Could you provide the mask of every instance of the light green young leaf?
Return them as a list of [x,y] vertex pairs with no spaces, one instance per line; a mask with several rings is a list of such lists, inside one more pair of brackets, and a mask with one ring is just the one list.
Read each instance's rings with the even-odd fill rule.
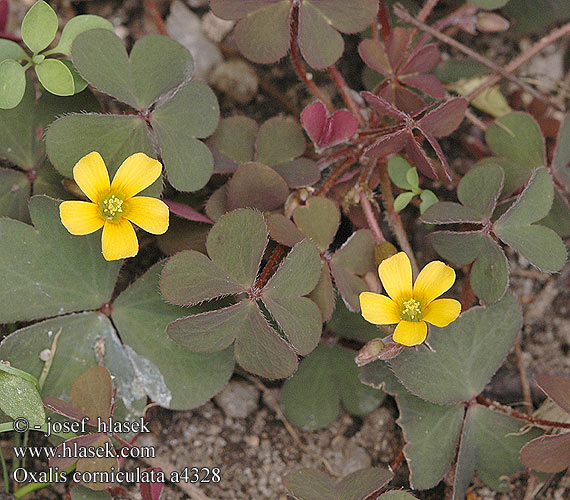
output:
[[12,59],[18,61],[29,61],[30,58],[24,49],[17,43],[11,40],[6,39],[2,38],[0,41],[0,62],[7,59]]
[[45,52],[44,55],[61,54],[71,57],[71,53],[72,43],[79,34],[89,30],[99,28],[114,31],[114,27],[111,22],[99,16],[86,14],[74,17],[68,21],[64,27],[59,41],[56,47]]
[[48,58],[41,63],[36,65],[35,69],[38,79],[45,89],[56,95],[63,96],[69,96],[75,94],[75,87],[73,75],[67,66],[61,61],[56,59]]
[[406,160],[399,156],[396,156],[391,158],[388,162],[388,173],[390,178],[395,185],[400,188],[406,190],[411,190],[414,186],[411,185],[407,178],[408,172],[413,168]]
[[405,192],[400,194],[399,194],[394,201],[394,210],[398,212],[401,211],[407,206],[414,196],[414,192]]
[[421,202],[420,205],[420,213],[422,214],[431,206],[438,202],[439,200],[435,194],[430,190],[427,189],[422,191],[420,195]]
[[0,109],[12,109],[20,103],[24,95],[26,87],[25,69],[19,63],[12,59],[6,59],[0,63]]
[[54,40],[58,27],[58,22],[56,13],[44,0],[38,0],[30,9],[26,14],[22,22],[21,30],[22,38],[24,42],[32,52],[37,53],[44,49]]
[[417,168],[413,167],[406,172],[406,179],[407,181],[413,189],[417,189],[419,186],[419,178]]
[[38,388],[37,379],[29,374],[0,363],[0,409],[7,415],[14,419],[21,418],[25,418],[31,427],[38,425],[42,425],[45,421],[45,412],[41,397]]

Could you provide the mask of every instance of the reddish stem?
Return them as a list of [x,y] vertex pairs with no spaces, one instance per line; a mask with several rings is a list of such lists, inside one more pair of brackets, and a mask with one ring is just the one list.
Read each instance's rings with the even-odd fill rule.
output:
[[160,34],[165,36],[169,36],[169,34],[162,16],[155,3],[154,0],[144,0],[144,7],[150,16],[152,20],[156,26]]
[[358,160],[358,156],[354,155],[346,160],[335,168],[331,174],[327,179],[314,194],[314,196],[322,196],[326,194],[333,186],[338,179]]
[[466,274],[462,292],[460,297],[461,309],[462,312],[466,311],[472,307],[475,297],[474,292],[472,288],[470,279],[471,275],[472,264],[468,266]]
[[390,466],[390,469],[394,474],[403,462],[405,457],[404,452],[405,443],[404,445],[395,459]]
[[386,241],[386,240],[378,224],[377,218],[374,213],[367,195],[364,191],[361,191],[359,195],[361,205],[370,229],[374,235],[377,242],[379,244]]
[[390,26],[389,17],[384,0],[379,0],[379,5],[377,17],[379,24],[380,22],[383,41],[386,42],[391,30]]
[[274,250],[268,260],[262,272],[256,282],[254,287],[259,290],[263,288],[267,282],[274,268],[275,268],[282,256],[284,251],[284,247],[282,245],[278,245]]
[[366,126],[366,122],[362,114],[360,109],[350,94],[350,89],[347,84],[342,75],[338,70],[335,65],[332,65],[327,68],[329,75],[336,86],[340,94],[351,113],[354,115],[358,122],[360,128],[364,128]]
[[570,423],[552,421],[534,417],[517,411],[509,407],[501,405],[500,403],[493,401],[480,395],[476,399],[477,403],[517,419],[529,422],[529,423],[540,426],[558,428],[570,429]]
[[309,78],[301,62],[296,41],[298,35],[299,15],[299,4],[293,4],[290,15],[290,56],[294,67],[298,75],[301,80],[313,95],[315,97],[323,102],[329,113],[333,114],[335,109],[332,103],[317,86],[313,80]]

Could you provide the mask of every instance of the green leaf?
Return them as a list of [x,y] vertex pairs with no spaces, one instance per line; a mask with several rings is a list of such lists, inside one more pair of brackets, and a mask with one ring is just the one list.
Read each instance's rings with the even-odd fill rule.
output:
[[213,262],[204,255],[196,251],[183,251],[170,258],[162,271],[161,288],[163,297],[172,304],[181,305],[192,305],[221,296],[243,293],[247,289],[230,277],[227,272]]
[[316,197],[311,197],[307,202],[305,206],[297,206],[293,212],[293,219],[298,228],[306,235],[313,240],[321,252],[326,251],[328,247],[332,242],[340,224],[340,213],[338,208],[334,202],[328,198]]
[[151,117],[151,124],[157,136],[162,157],[170,181],[175,188],[184,191],[195,191],[205,186],[213,172],[213,158],[209,149],[195,138],[204,138],[210,135],[215,129],[219,120],[219,108],[217,100],[213,92],[205,83],[198,81],[191,81],[175,93],[174,97],[156,108]]
[[24,95],[26,87],[25,69],[19,63],[12,59],[6,59],[0,63],[0,109],[11,109],[17,106],[21,101]]
[[289,297],[306,295],[312,291],[316,285],[319,279],[321,267],[321,261],[319,253],[312,241],[304,240],[296,245],[282,262],[277,270],[267,283],[263,291],[263,298],[271,298],[276,299],[282,297]]
[[268,211],[276,209],[282,206],[285,202],[289,194],[289,189],[284,179],[271,168],[260,163],[247,163],[240,166],[228,183],[227,200],[227,209],[232,210],[239,208],[252,208],[264,211]]
[[[342,55],[344,48],[344,42],[342,37],[331,25],[331,21],[317,7],[314,2],[304,2],[299,10],[299,32],[298,34],[299,44],[303,57],[312,68],[319,69],[323,69],[335,63]],[[353,13],[358,11],[358,7],[354,5]],[[327,6],[321,2],[319,6]]]
[[208,236],[207,245],[208,254],[213,262],[229,273],[230,277],[247,289],[252,286],[256,277],[260,263],[268,241],[266,225],[262,215],[258,212],[247,209],[240,209],[222,216],[212,228]]
[[46,51],[44,55],[59,54],[63,54],[70,57],[72,44],[76,37],[83,32],[93,29],[99,28],[114,31],[114,27],[111,22],[97,15],[79,15],[69,20],[64,27],[58,44],[52,49]]
[[[283,480],[286,487],[296,500],[363,500],[376,497],[377,493],[392,479],[393,474],[388,470],[381,468],[369,468],[356,471],[336,482],[326,474],[315,470],[305,469],[286,475]],[[392,500],[399,500],[395,496]]]
[[[82,78],[74,67],[71,61],[65,60],[60,61],[64,64],[71,73],[73,79],[74,89],[74,94],[82,92],[88,85],[86,81]],[[99,109],[96,110],[99,111]]]
[[0,319],[2,323],[35,319],[87,309],[98,309],[104,303],[110,300],[121,262],[106,262],[101,254],[100,234],[73,236],[65,229],[60,220],[57,201],[37,195],[30,200],[30,212],[35,229],[21,222],[9,219],[0,220],[0,266],[5,277],[0,287]]
[[257,63],[273,63],[287,54],[289,47],[289,19],[290,3],[286,1],[280,1],[268,5],[253,12],[240,20],[235,29],[234,34],[237,45],[244,56]]
[[503,170],[504,176],[504,184],[501,198],[504,198],[510,195],[528,182],[534,168],[532,168],[518,164],[506,158],[496,157],[489,157],[480,161],[474,165],[473,169],[490,165],[497,165]]
[[326,324],[327,329],[331,331],[335,336],[366,342],[375,338],[384,336],[384,332],[374,325],[366,321],[360,313],[351,312],[346,306],[339,296],[337,296],[335,309],[330,319]]
[[567,190],[570,190],[570,113],[567,113],[564,118],[560,127],[558,136],[557,145],[552,164],[555,177],[561,180],[565,185]]
[[307,158],[302,157],[291,161],[272,166],[271,168],[281,176],[286,182],[290,188],[296,188],[310,186],[314,184],[320,180],[321,176],[319,169],[314,161]]
[[290,161],[303,154],[306,146],[304,135],[302,130],[295,120],[289,118],[275,117],[268,120],[260,126],[257,136],[255,145],[256,153],[256,160],[267,165],[271,166]]
[[510,491],[508,476],[524,469],[519,458],[520,447],[542,433],[536,428],[524,433],[520,432],[523,422],[479,405],[474,405],[468,409],[463,429],[454,484],[453,500],[460,500],[464,498],[475,471],[487,486],[495,490],[503,491]]
[[570,207],[556,187],[555,186],[553,203],[549,214],[544,218],[539,221],[540,224],[553,230],[562,238],[570,237]]
[[395,395],[401,417],[396,421],[402,428],[406,444],[404,448],[404,453],[410,469],[410,484],[415,489],[426,489],[431,488],[439,482],[448,470],[453,459],[463,422],[464,410],[463,405],[452,405],[442,406],[431,403],[404,391]]
[[509,209],[495,224],[495,232],[499,238],[519,252],[538,268],[544,271],[551,272],[560,270],[566,261],[567,255],[566,249],[560,237],[552,230],[543,226],[531,224],[547,216],[553,203],[554,190],[552,180],[549,173],[543,167],[535,171],[525,189]]
[[[138,152],[143,152],[151,157],[155,156],[144,121],[136,116],[120,115],[91,114],[73,114],[59,118],[48,128],[46,135],[46,147],[47,153],[54,167],[64,176],[71,177],[74,165],[84,156],[93,151],[98,151],[102,156],[112,178],[122,162],[129,156]],[[142,192],[143,195],[158,196],[162,187],[160,178],[154,184]],[[69,141],[72,136],[74,141]]]
[[23,48],[17,43],[11,40],[6,39],[2,38],[0,41],[0,62],[8,59],[12,59],[18,61],[29,61],[30,58]]
[[407,206],[414,196],[414,192],[405,192],[400,194],[399,194],[394,201],[394,210],[398,212],[401,211]]
[[413,168],[406,160],[399,156],[395,156],[388,160],[388,173],[390,178],[395,185],[400,188],[406,190],[410,190],[414,187],[409,182],[407,177],[407,173]]
[[322,323],[323,322],[329,321],[333,313],[335,305],[335,292],[332,283],[330,270],[327,263],[323,262],[319,279],[316,286],[308,296],[312,301],[316,303],[320,310]]
[[419,186],[419,178],[418,173],[416,167],[409,169],[406,174],[406,179],[411,186],[416,190]]
[[22,22],[21,30],[22,38],[24,42],[32,52],[37,53],[46,48],[54,39],[58,29],[58,22],[56,13],[45,1],[38,0],[30,9],[26,14]]
[[71,491],[71,500],[111,500],[112,497],[110,495],[107,491],[95,491],[88,488],[80,484],[76,484]]
[[298,229],[296,225],[288,218],[281,214],[272,213],[268,215],[266,221],[269,232],[272,239],[285,246],[291,247],[306,238],[306,235]]
[[[193,58],[183,46],[171,39],[160,35],[150,35],[142,38],[135,43],[129,59],[122,40],[111,31],[104,29],[93,29],[77,35],[72,47],[72,61],[83,78],[96,88],[139,110],[145,110],[161,97],[188,81],[193,71]],[[185,107],[186,112],[193,107]]]
[[231,117],[221,120],[215,132],[211,138],[211,143],[218,151],[227,156],[240,163],[245,163],[253,160],[255,152],[255,144],[258,126],[256,122],[250,118],[243,116],[231,116]]
[[507,258],[496,242],[486,234],[480,253],[471,270],[470,283],[475,294],[488,304],[496,301],[503,297],[507,289],[509,276]]
[[22,99],[18,105],[14,108],[7,110],[0,109],[0,156],[23,169],[29,169],[35,167],[36,153],[36,148],[34,122],[35,89],[32,83],[28,82]]
[[42,390],[42,397],[51,396],[67,400],[73,383],[87,368],[98,365],[100,360],[112,374],[117,388],[117,405],[115,416],[116,420],[128,420],[141,415],[146,402],[146,396],[142,390],[133,368],[108,318],[96,312],[87,312],[68,315],[44,321],[18,330],[4,339],[0,346],[0,359],[9,360],[12,366],[22,369],[39,378],[45,363],[40,358],[41,352],[52,347],[55,335],[61,330],[50,370]]
[[476,5],[481,8],[484,9],[488,10],[492,10],[500,8],[506,5],[509,1],[510,0],[473,0],[475,4]]
[[75,87],[73,75],[67,66],[61,61],[50,58],[35,66],[36,74],[40,82],[46,90],[56,95],[63,96],[69,96],[75,94]]
[[30,183],[27,177],[23,173],[9,169],[0,168],[0,217],[8,217],[25,222],[29,222],[28,200],[30,193]]
[[422,192],[420,195],[421,202],[420,205],[420,213],[423,214],[431,206],[438,202],[439,200],[435,194],[430,190],[422,190]]
[[452,202],[440,201],[427,209],[420,219],[423,223],[434,224],[469,223],[482,223],[485,219],[474,210],[458,203]]
[[[543,31],[551,25],[558,22],[565,22],[570,16],[570,6],[566,0],[535,0],[531,5],[525,0],[510,0],[505,7],[505,12],[512,21],[512,28],[517,32],[523,34],[530,34]],[[535,15],[538,11],[541,15]]]
[[160,272],[165,263],[158,263],[153,266],[140,278],[118,296],[113,303],[112,319],[118,330],[122,340],[127,346],[127,353],[131,359],[149,397],[162,406],[172,409],[189,409],[197,407],[205,403],[227,383],[233,371],[234,365],[232,348],[211,354],[198,354],[181,348],[167,336],[166,329],[169,323],[187,314],[188,310],[166,304],[158,292]]
[[486,141],[493,152],[525,167],[533,168],[544,166],[546,161],[544,140],[539,126],[532,116],[526,113],[520,112],[512,112],[497,119],[488,128],[486,134]]
[[397,490],[393,490],[385,493],[380,496],[378,500],[419,500],[409,493],[405,491]]
[[499,196],[503,188],[503,183],[504,175],[502,170],[499,166],[493,165],[487,165],[469,171],[463,178],[458,185],[457,194],[459,200],[464,206],[469,208],[480,214],[482,219],[490,219],[496,205]]
[[95,366],[88,369],[75,379],[71,388],[70,395],[71,404],[82,413],[96,421],[99,416],[104,421],[108,419],[111,415],[113,395],[113,385],[110,373],[104,366]]
[[44,425],[45,419],[45,412],[41,397],[36,383],[28,379],[29,377],[24,378],[16,374],[8,372],[4,369],[4,365],[0,363],[0,410],[12,418],[25,418],[31,427]]
[[467,265],[474,261],[481,252],[484,236],[481,232],[477,231],[463,232],[440,231],[431,234],[430,237],[432,244],[437,253],[445,259],[461,266]]
[[520,306],[512,296],[507,294],[503,299],[488,307],[474,307],[464,313],[447,327],[440,328],[430,325],[429,342],[435,353],[422,346],[417,350],[407,350],[392,360],[391,365],[397,377],[411,393],[430,401],[442,404],[457,401],[467,401],[479,395],[500,365],[511,348],[521,327],[521,315]]
[[467,265],[474,261],[470,278],[473,290],[477,296],[487,303],[493,302],[501,298],[505,293],[508,283],[508,269],[506,256],[494,240],[480,232],[462,232],[440,231],[430,235],[434,248],[444,259],[449,260],[459,265]]
[[284,383],[281,403],[283,411],[287,418],[298,427],[309,430],[325,427],[338,418],[341,398],[346,409],[353,414],[362,415],[369,413],[378,407],[384,398],[383,392],[362,385],[359,379],[360,370],[354,362],[354,352],[340,347],[321,344],[314,352],[302,361],[297,372]]

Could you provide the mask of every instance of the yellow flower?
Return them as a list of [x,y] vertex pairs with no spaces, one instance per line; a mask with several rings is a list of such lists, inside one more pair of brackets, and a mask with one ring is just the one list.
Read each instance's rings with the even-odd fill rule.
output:
[[60,206],[60,217],[63,224],[72,235],[84,235],[92,233],[103,227],[102,236],[102,252],[105,260],[115,260],[135,256],[138,252],[138,241],[132,223],[153,234],[163,234],[168,229],[169,219],[169,209],[163,201],[150,197],[135,195],[152,184],[161,174],[162,164],[142,153],[137,153],[130,156],[123,162],[110,184],[108,172],[102,157],[98,152],[92,152],[79,160],[73,169],[74,181],[92,202],[76,201],[63,201]]
[[457,318],[461,310],[461,304],[455,299],[435,299],[452,287],[455,280],[455,273],[452,268],[439,261],[432,261],[424,267],[418,276],[412,289],[412,273],[410,261],[403,251],[381,262],[378,272],[383,285],[389,297],[371,292],[360,293],[360,302],[363,318],[374,324],[397,324],[393,336],[395,342],[408,346],[420,344],[427,338],[427,322],[439,327],[446,326]]

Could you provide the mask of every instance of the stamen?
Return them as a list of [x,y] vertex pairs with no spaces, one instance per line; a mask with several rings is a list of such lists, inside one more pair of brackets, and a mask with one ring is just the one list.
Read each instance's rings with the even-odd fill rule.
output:
[[403,320],[408,321],[416,322],[422,320],[423,314],[420,302],[412,298],[411,298],[403,302],[401,310],[400,315]]
[[123,212],[123,200],[113,194],[102,200],[101,209],[101,213],[103,217],[107,219],[112,221],[116,221],[120,217]]

